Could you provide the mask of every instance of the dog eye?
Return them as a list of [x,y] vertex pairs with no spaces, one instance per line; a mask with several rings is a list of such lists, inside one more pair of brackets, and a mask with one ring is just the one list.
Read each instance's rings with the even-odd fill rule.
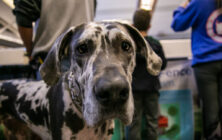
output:
[[123,42],[122,42],[121,46],[122,44],[121,48],[122,46],[122,50],[129,52],[131,50],[131,46],[130,43],[129,43],[125,41]]
[[76,49],[79,54],[83,54],[88,53],[88,46],[85,44],[81,44],[83,45],[79,45]]

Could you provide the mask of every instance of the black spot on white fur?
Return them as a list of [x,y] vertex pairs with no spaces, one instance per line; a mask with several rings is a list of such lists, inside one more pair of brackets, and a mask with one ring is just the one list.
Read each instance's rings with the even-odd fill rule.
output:
[[65,114],[65,122],[68,128],[69,127],[71,129],[73,134],[77,134],[80,130],[82,130],[84,126],[84,122],[83,121],[77,114],[72,111],[74,110],[69,109]]

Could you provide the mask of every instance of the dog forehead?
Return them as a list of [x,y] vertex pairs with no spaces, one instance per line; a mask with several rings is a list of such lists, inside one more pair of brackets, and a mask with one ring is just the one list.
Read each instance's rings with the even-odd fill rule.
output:
[[131,40],[132,42],[132,40],[129,34],[125,28],[121,25],[117,23],[113,22],[101,22],[95,23],[97,22],[91,22],[86,25],[83,32],[82,33],[80,37],[80,41],[83,40],[91,39],[92,40],[98,40],[99,35],[103,35],[108,37],[109,41],[110,40],[116,39],[115,38],[120,36],[124,39]]

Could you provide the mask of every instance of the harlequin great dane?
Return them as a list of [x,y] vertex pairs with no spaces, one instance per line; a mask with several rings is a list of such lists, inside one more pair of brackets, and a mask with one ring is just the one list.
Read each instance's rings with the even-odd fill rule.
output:
[[118,118],[126,125],[131,123],[133,115],[134,109],[132,93],[131,89],[132,75],[135,65],[136,52],[141,55],[147,60],[147,71],[156,76],[159,72],[161,67],[161,60],[153,51],[136,29],[127,24],[116,22],[105,22],[93,23],[84,24],[71,28],[60,36],[58,37],[48,54],[46,59],[40,68],[41,75],[44,81],[34,81],[20,80],[4,81],[0,87],[0,109],[1,113],[7,114],[23,122],[33,131],[43,139],[64,140],[76,139],[79,140],[105,140],[109,139],[113,128],[113,119]]

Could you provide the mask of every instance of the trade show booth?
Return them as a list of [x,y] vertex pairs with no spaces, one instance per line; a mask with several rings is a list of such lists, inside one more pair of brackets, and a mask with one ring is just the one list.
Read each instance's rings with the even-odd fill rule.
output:
[[[146,6],[152,9],[153,15],[149,35],[153,36],[160,40],[164,50],[166,57],[168,61],[166,69],[161,72],[159,76],[161,83],[161,87],[159,99],[160,116],[159,121],[159,140],[201,140],[202,136],[202,123],[199,97],[198,96],[194,78],[193,70],[191,66],[190,31],[179,33],[174,33],[170,27],[170,23],[172,19],[172,12],[182,0],[174,1],[176,0],[158,0],[143,4],[143,1],[131,0],[114,0],[110,1],[104,0],[97,0],[97,8],[95,21],[99,21],[109,19],[122,19],[131,22],[132,16],[133,13],[138,6]],[[11,8],[4,2],[0,0],[0,69],[0,80],[20,78],[32,78],[32,69],[28,64],[28,59],[25,55],[25,49],[22,44],[22,42],[18,35],[17,29],[15,23],[15,19],[11,12]],[[115,128],[112,140],[122,140],[125,136],[125,128],[119,120],[115,120]],[[145,128],[144,123],[143,125],[144,130]],[[144,131],[140,132],[144,134]]]

